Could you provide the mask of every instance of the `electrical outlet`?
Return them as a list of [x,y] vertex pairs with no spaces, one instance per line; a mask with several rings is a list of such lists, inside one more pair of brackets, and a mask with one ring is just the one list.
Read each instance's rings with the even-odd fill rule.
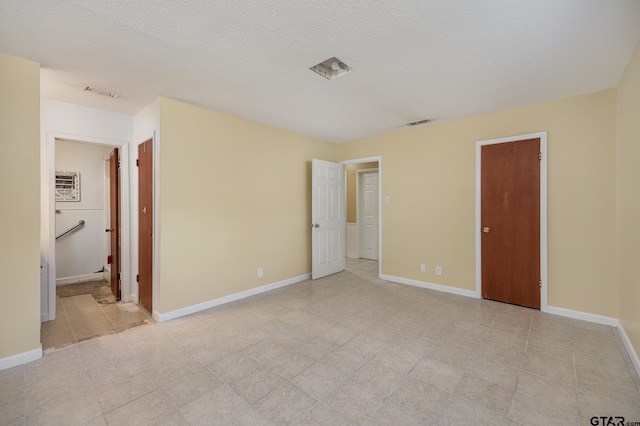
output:
[[436,266],[435,269],[435,274],[439,276],[442,275],[442,270],[441,266]]
[[421,272],[426,272],[426,266],[425,264],[421,264],[420,267]]
[[264,273],[263,268],[258,268],[258,275],[256,275],[260,278],[261,276],[262,278]]

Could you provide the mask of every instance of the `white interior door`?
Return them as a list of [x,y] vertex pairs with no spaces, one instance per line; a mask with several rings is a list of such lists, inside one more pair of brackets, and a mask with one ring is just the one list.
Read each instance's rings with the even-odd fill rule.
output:
[[365,259],[375,260],[379,259],[378,233],[379,225],[378,198],[378,171],[366,172],[361,173],[361,189],[360,193],[362,194],[360,221],[361,221],[361,257]]
[[316,279],[345,270],[345,235],[346,219],[344,187],[344,168],[342,164],[313,159],[312,166],[312,279]]

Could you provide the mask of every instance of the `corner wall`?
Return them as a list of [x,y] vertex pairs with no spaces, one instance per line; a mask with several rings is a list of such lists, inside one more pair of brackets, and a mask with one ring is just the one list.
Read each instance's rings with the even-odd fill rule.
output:
[[[162,197],[157,203],[161,219],[160,230],[162,239],[158,260],[160,289],[154,297],[155,310],[160,314],[309,273],[311,269],[311,236],[309,219],[311,215],[311,158],[335,160],[335,146],[330,143],[230,116],[168,98],[161,98],[161,144],[159,181],[156,185],[162,189]],[[264,268],[264,277],[257,278],[258,267]]]
[[618,241],[619,263],[619,287],[620,321],[637,355],[640,355],[640,192],[638,188],[640,181],[640,45],[638,45],[618,87]]
[[5,249],[0,257],[0,286],[2,293],[0,300],[0,369],[41,357],[39,309],[40,299],[40,149],[39,137],[40,121],[40,68],[38,63],[0,53],[0,192],[2,199],[0,206],[0,231]]
[[[475,291],[475,141],[548,131],[548,186],[549,306],[618,318],[616,199],[616,90],[608,90],[596,93],[448,122],[440,123],[337,145],[338,160],[382,155],[384,167],[382,195],[390,197],[390,204],[383,204],[383,274]],[[434,265],[442,265],[442,277],[434,274]],[[427,272],[420,273],[420,263],[427,263]]]

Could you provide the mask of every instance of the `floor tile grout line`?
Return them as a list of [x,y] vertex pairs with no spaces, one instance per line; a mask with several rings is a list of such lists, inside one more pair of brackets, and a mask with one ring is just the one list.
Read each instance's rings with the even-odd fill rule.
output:
[[531,336],[531,332],[533,327],[533,315],[532,315],[527,336],[525,343],[524,352],[519,365],[517,374],[516,383],[514,388],[514,392],[510,406],[507,415],[507,420],[509,421],[515,408],[515,397],[518,390],[518,386],[523,368],[524,362],[527,355],[528,346],[529,344],[529,340]]
[[[534,327],[533,322],[535,315],[533,315],[529,325],[527,336],[525,340],[525,347],[522,358],[520,360],[520,365],[518,369],[518,381],[516,381],[515,390],[517,390],[518,383],[521,374],[523,370],[523,366],[525,359],[526,354],[529,352],[529,348],[533,340],[531,340]],[[402,378],[394,387],[386,397],[384,397],[374,412],[369,417],[366,422],[370,422],[372,418],[376,415],[382,406],[386,401],[395,401],[391,396],[395,391],[399,385],[404,379],[405,381],[411,370],[407,373],[403,372],[404,376]],[[575,333],[572,333],[571,342],[571,346],[572,360],[574,376],[574,388],[577,396],[577,366],[576,350],[574,342],[575,340]],[[364,331],[374,327],[375,324],[382,324],[382,320],[376,319],[376,317],[368,314],[366,316],[369,323],[367,328],[358,331],[349,341],[350,341],[356,336],[363,334]],[[164,334],[169,333],[175,342],[182,348],[183,348],[186,354],[192,354],[193,350],[181,345],[177,338],[177,336],[174,332],[173,334],[168,330],[163,330]],[[491,321],[491,325],[487,327],[483,334],[483,339],[482,337],[481,342],[486,342],[486,337],[497,318],[497,316],[494,312],[494,316]],[[310,410],[322,403],[323,400],[313,397],[316,402],[306,413],[304,413],[297,419],[294,421],[299,421],[299,419],[304,417]],[[291,304],[278,302],[278,300],[283,300],[274,297],[269,301],[272,302],[279,303],[286,307],[290,309],[294,309],[296,308],[291,308]],[[478,359],[481,355],[479,351],[480,346],[478,346],[473,352],[471,360]],[[393,303],[398,303],[403,304],[405,299],[402,297],[396,296]],[[407,333],[407,328],[403,327],[399,327],[400,331],[399,335],[405,334],[409,336],[412,334]],[[512,313],[509,309],[505,309],[504,305],[501,310],[496,310],[495,313],[499,312]],[[442,407],[446,407],[453,395],[453,393],[449,392],[449,396],[446,402]],[[513,350],[509,346],[505,346],[495,343],[491,343],[498,347]],[[372,296],[371,301],[378,301],[381,299],[377,295],[383,293],[376,293],[375,297]],[[507,414],[507,418],[509,417],[512,407],[513,409],[514,399],[512,398],[510,409]],[[530,373],[536,376],[546,379],[548,379],[548,377],[534,373]],[[449,300],[448,298],[440,298],[441,301],[451,302],[456,299]],[[468,401],[474,404],[478,404],[476,401],[466,399],[461,397],[462,400]],[[428,352],[421,354],[420,360],[424,358]],[[290,383],[295,386],[291,381],[291,379],[283,378]],[[363,366],[375,358],[375,356],[367,361]],[[342,347],[339,343],[335,350],[337,350]],[[460,305],[454,302],[453,306],[459,307]],[[240,353],[248,348],[244,348],[236,353]],[[267,333],[269,338],[273,336],[271,333]],[[82,356],[83,362],[86,361],[86,357]],[[484,406],[485,405],[479,404],[483,407],[491,411],[491,410]],[[385,340],[385,344],[393,344],[388,342]],[[124,341],[129,345],[129,340]],[[286,294],[284,291],[278,294]],[[468,364],[467,366],[464,371],[468,370]],[[80,350],[80,346],[77,346],[78,350]],[[581,328],[576,328],[577,330],[581,330]],[[85,364],[85,370],[88,366]],[[339,310],[343,311],[344,307]],[[440,339],[436,340],[441,343]],[[359,371],[362,367],[355,371]],[[334,299],[326,299],[329,300],[336,300]],[[276,374],[281,374],[276,371]],[[152,375],[155,381],[155,376]],[[295,348],[294,345],[290,347]],[[386,288],[384,287],[377,287],[380,288]],[[471,305],[470,303],[466,305]],[[245,400],[246,404],[248,402]],[[279,319],[279,316],[276,318]],[[608,329],[609,331],[612,329]],[[343,345],[347,343],[345,342]],[[415,363],[414,366],[415,369]]]

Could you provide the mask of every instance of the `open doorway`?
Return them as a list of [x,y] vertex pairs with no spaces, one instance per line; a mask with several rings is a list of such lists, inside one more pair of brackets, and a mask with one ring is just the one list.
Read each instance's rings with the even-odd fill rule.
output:
[[[312,279],[317,279],[349,269],[347,266],[348,260],[357,259],[369,262],[366,269],[372,269],[367,273],[373,278],[379,278],[382,272],[382,214],[381,203],[382,159],[378,156],[373,157],[341,161],[337,163],[316,159],[312,160],[311,198],[312,268]],[[362,259],[361,242],[357,208],[347,207],[365,203],[357,200],[357,178],[349,178],[347,174],[353,171],[357,177],[357,170],[362,170],[362,193],[369,191],[368,201],[371,208],[370,212],[377,223],[365,223],[364,219],[360,221],[364,232],[369,232],[366,242],[368,259]],[[351,222],[346,218],[351,213]]]
[[[129,294],[127,278],[128,228],[128,182],[126,145],[110,141],[70,137],[66,135],[48,135],[47,191],[49,195],[46,213],[48,240],[44,251],[47,261],[46,281],[43,286],[47,295],[42,312],[41,342],[44,350],[126,328],[146,321],[150,318],[134,304],[120,302],[120,287],[123,295]],[[119,216],[122,226],[116,223]]]
[[358,274],[365,274],[369,278],[378,278],[381,273],[381,239],[382,232],[381,209],[381,157],[373,157],[345,161],[341,162],[345,165],[346,207],[347,211],[346,216],[347,220],[345,236],[346,240],[346,269]]

